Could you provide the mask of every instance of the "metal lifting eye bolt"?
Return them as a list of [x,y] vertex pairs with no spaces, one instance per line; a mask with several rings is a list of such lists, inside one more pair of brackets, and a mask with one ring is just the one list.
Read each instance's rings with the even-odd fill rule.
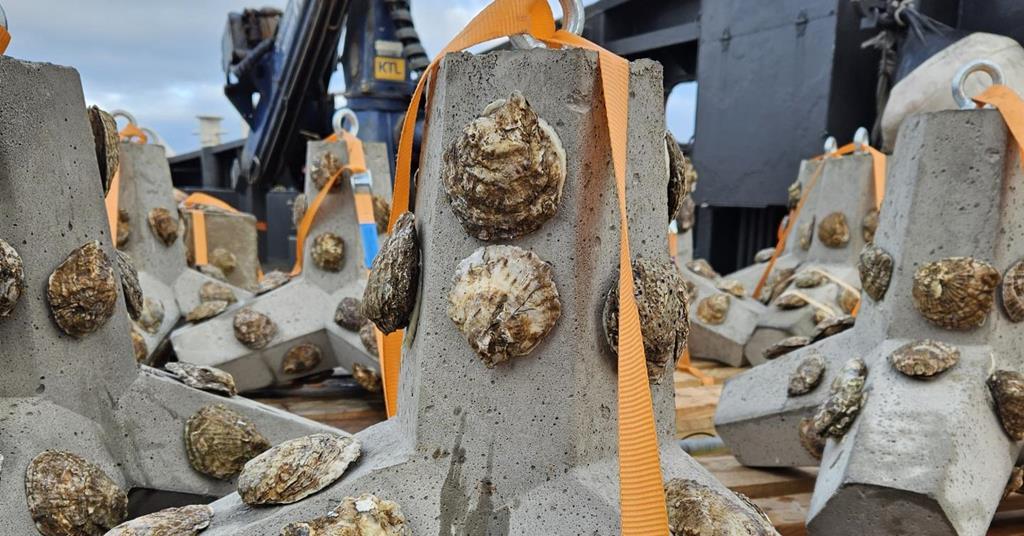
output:
[[115,120],[119,117],[123,117],[129,124],[138,126],[135,117],[129,112],[125,110],[121,109],[117,109],[110,112],[110,114]]
[[831,155],[837,151],[838,145],[835,137],[829,135],[825,140],[823,148],[826,155]]
[[[339,134],[343,131],[347,131],[354,136],[358,136],[359,126],[359,122],[355,113],[350,108],[343,108],[336,111],[332,119],[332,123],[335,133]],[[345,120],[347,119],[349,127],[345,128]]]
[[0,27],[3,27],[5,29],[9,29],[8,22],[7,18],[2,5],[0,5]]
[[[581,35],[584,28],[585,20],[585,9],[583,5],[583,0],[560,0],[563,12],[563,16],[562,29],[576,35]],[[533,37],[526,34],[520,34],[509,37],[514,48],[522,49],[543,48],[545,45]]]
[[987,60],[977,60],[962,67],[953,77],[951,87],[954,100],[960,109],[975,109],[977,107],[973,100],[965,94],[965,86],[967,79],[973,74],[977,72],[986,72],[991,78],[993,85],[1001,85],[1005,82],[1002,70],[998,65],[991,61]]
[[854,135],[853,142],[858,152],[862,153],[867,152],[867,148],[870,144],[868,129],[862,126],[857,129]]

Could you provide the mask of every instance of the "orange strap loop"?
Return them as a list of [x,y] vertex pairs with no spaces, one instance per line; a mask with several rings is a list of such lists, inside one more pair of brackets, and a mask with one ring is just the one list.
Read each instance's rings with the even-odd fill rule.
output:
[[692,365],[690,350],[686,347],[677,361],[676,369],[687,373],[699,380],[702,385],[713,385],[715,382],[714,378],[706,374],[694,366]]
[[[595,50],[598,54],[601,83],[618,201],[620,234],[619,269],[620,322],[618,372],[618,420],[621,533],[627,536],[668,535],[668,523],[655,424],[634,289],[628,233],[625,172],[626,168],[629,65],[627,61],[574,34],[557,29],[547,0],[495,0],[470,22],[436,57],[419,80],[405,116],[399,145],[394,197],[389,229],[393,227],[399,215],[409,210],[413,133],[427,79],[433,78],[444,55],[496,38],[526,33],[553,47],[570,46]],[[402,332],[396,331],[384,337],[380,348],[385,395],[389,415],[393,415],[396,408]]]
[[3,54],[6,50],[11,40],[10,33],[5,29],[7,28],[0,27],[0,54]]
[[132,142],[134,137],[137,143],[144,144],[148,143],[148,136],[140,129],[135,125],[129,122],[119,133],[120,140],[124,142]]
[[108,219],[108,223],[111,235],[111,242],[116,248],[117,242],[117,230],[119,218],[119,195],[120,171],[118,167],[111,180],[108,192],[104,200]]
[[1024,102],[1014,90],[1004,85],[997,84],[989,87],[973,99],[979,106],[987,104],[994,106],[1001,114],[1011,134],[1018,146],[1019,152],[1021,153],[1022,167],[1024,167]]
[[188,195],[181,203],[187,208],[193,208],[199,206],[210,206],[234,213],[240,212],[237,209],[222,200],[210,195],[198,192]]

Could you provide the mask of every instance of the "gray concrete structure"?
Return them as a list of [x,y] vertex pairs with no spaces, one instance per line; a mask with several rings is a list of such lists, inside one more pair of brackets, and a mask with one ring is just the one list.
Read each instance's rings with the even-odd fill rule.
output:
[[[414,534],[569,534],[610,535],[619,533],[615,359],[605,341],[600,317],[606,291],[616,282],[619,232],[614,180],[604,135],[603,109],[593,104],[599,99],[597,54],[579,49],[557,50],[538,49],[474,55],[456,52],[443,58],[430,108],[416,206],[424,264],[418,318],[403,356],[397,416],[357,434],[364,450],[361,460],[330,488],[297,504],[274,508],[248,508],[234,495],[215,502],[213,525],[203,535],[275,536],[286,523],[324,515],[345,497],[367,493],[398,502]],[[488,104],[519,90],[559,135],[567,156],[567,175],[558,212],[537,231],[506,243],[530,250],[551,264],[561,303],[561,318],[532,353],[488,370],[446,314],[455,266],[485,243],[467,235],[453,214],[441,183],[441,154]],[[656,62],[641,60],[632,64],[627,181],[633,254],[664,258],[666,183],[662,162],[648,159],[665,145],[661,69]],[[694,478],[723,490],[706,471],[679,449],[673,437],[674,410],[672,381],[652,386],[664,478]]]
[[223,248],[233,254],[237,265],[234,270],[226,274],[227,283],[254,292],[258,286],[261,267],[259,262],[257,221],[254,215],[243,212],[230,212],[214,207],[198,207],[193,209],[183,208],[181,212],[185,226],[184,244],[189,259],[194,259],[194,241],[191,223],[193,210],[204,210],[208,254],[219,248]]
[[[338,326],[333,320],[337,305],[345,297],[362,297],[366,279],[366,270],[351,184],[347,180],[339,179],[340,186],[326,196],[307,237],[303,253],[304,261],[302,273],[287,284],[247,302],[243,306],[265,314],[277,325],[277,334],[267,347],[255,351],[235,339],[233,328],[234,313],[230,311],[204,322],[178,329],[170,337],[179,360],[221,368],[233,374],[239,390],[244,391],[292,381],[299,377],[338,367],[351,371],[356,363],[378,372],[377,356],[369,353],[361,342],[358,333]],[[318,268],[312,257],[314,238],[325,231],[340,235],[345,243],[344,262],[340,272],[330,272]],[[391,192],[389,166],[383,144],[364,143],[365,160],[372,173],[375,193],[390,199]],[[302,343],[314,344],[321,349],[322,360],[314,368],[290,375],[282,370],[282,362],[288,350]],[[306,169],[311,170],[324,152],[331,151],[343,162],[347,162],[345,143],[340,142],[309,142]],[[317,190],[311,174],[307,172],[306,187],[311,202]]]
[[[979,110],[940,112],[913,117],[904,122],[889,170],[888,188],[875,243],[895,258],[891,283],[883,299],[877,302],[865,294],[856,328],[739,375],[726,383],[716,416],[716,428],[742,463],[757,466],[813,465],[817,462],[803,451],[798,441],[798,425],[827,395],[829,383],[846,360],[861,356],[867,365],[866,404],[842,440],[828,439],[807,520],[810,534],[984,535],[1022,447],[1003,431],[984,381],[994,369],[1022,370],[1020,324],[1012,324],[997,301],[982,327],[967,331],[947,331],[928,322],[916,311],[910,294],[916,269],[926,263],[953,256],[970,256],[989,263],[1001,273],[1024,256],[1024,244],[1016,235],[1024,221],[1024,190],[1013,186],[1024,179],[1018,154],[998,111]],[[892,368],[887,357],[901,344],[927,338],[957,346],[961,362],[931,380],[911,379]],[[798,397],[786,397],[788,376],[811,353],[821,354],[827,362],[826,376],[814,392]]]
[[749,297],[729,296],[730,304],[724,321],[719,324],[703,322],[696,311],[701,301],[725,292],[716,287],[716,281],[693,272],[684,266],[681,271],[684,277],[696,287],[696,297],[691,305],[689,349],[691,357],[714,360],[734,367],[743,366],[746,362],[744,350],[766,309],[765,305]]
[[0,455],[4,459],[0,474],[0,533],[22,535],[37,534],[27,508],[24,477],[30,460],[46,449],[68,450],[99,466],[125,490],[146,489],[218,497],[233,489],[233,482],[211,479],[189,468],[182,438],[186,419],[202,406],[221,403],[245,416],[273,443],[315,432],[338,431],[244,399],[223,397],[191,389],[155,370],[135,365],[123,296],[119,296],[113,316],[95,332],[76,340],[63,334],[53,322],[45,293],[49,276],[70,252],[91,240],[98,240],[109,258],[113,254],[91,131],[88,123],[80,81],[75,70],[51,65],[23,62],[7,56],[0,56],[0,163],[0,237],[17,248],[24,263],[26,290],[9,316],[0,319]]

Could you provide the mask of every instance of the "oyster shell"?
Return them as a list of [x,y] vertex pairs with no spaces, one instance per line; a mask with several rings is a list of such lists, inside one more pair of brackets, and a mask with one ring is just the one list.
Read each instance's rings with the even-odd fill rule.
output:
[[892,274],[893,266],[893,258],[883,249],[869,242],[862,250],[859,256],[858,267],[862,288],[874,301],[882,301],[888,288]]
[[345,497],[340,505],[328,514],[310,521],[291,523],[283,528],[280,536],[412,536],[412,530],[407,524],[399,506],[393,502],[380,499],[373,495],[366,494],[359,497]]
[[219,283],[207,281],[201,286],[199,292],[199,298],[201,302],[218,301],[224,301],[230,304],[237,302],[237,298],[233,290],[226,285]]
[[238,479],[237,488],[242,500],[248,505],[271,504],[288,504],[296,502],[323,489],[341,477],[352,461],[359,457],[361,445],[353,438],[324,433],[318,433],[286,441],[264,452],[246,463]]
[[468,124],[458,139],[448,147],[443,156],[442,181],[454,214],[469,235],[482,240],[511,239],[533,232],[554,215],[558,208],[566,175],[566,158],[557,134],[530,106],[520,92],[513,92],[509,98],[496,101],[487,106],[481,116]]
[[292,217],[293,225],[295,229],[299,228],[308,208],[308,199],[304,193],[300,193],[293,199],[292,208]]
[[670,132],[666,131],[665,138],[669,164],[668,201],[668,217],[669,221],[675,218],[682,206],[683,200],[693,191],[697,178],[697,173],[692,164],[683,153],[677,141]]
[[131,319],[136,320],[140,318],[144,306],[143,299],[143,292],[141,288],[137,272],[129,255],[119,250],[115,250],[115,258],[120,275],[120,280],[128,314]]
[[813,239],[813,235],[816,218],[812,216],[810,220],[799,226],[798,231],[799,244],[802,250],[806,251],[810,249]]
[[698,291],[696,285],[692,282],[684,278],[683,281],[683,285],[685,293],[687,300],[687,304],[692,304],[696,302],[698,295]]
[[391,211],[391,206],[387,199],[380,195],[375,194],[372,196],[373,206],[374,218],[378,234],[386,234]]
[[360,340],[368,353],[374,356],[378,356],[379,352],[376,336],[376,329],[374,323],[367,321],[359,328],[359,334]]
[[185,320],[191,323],[197,323],[216,316],[224,312],[229,307],[229,302],[221,300],[212,300],[210,301],[203,301],[186,314]]
[[335,312],[334,319],[335,323],[341,327],[350,331],[357,331],[367,322],[360,311],[361,303],[360,299],[353,297],[345,297],[340,300]]
[[691,195],[688,195],[682,199],[680,208],[676,215],[677,227],[679,233],[685,233],[689,231],[693,228],[695,221],[695,215],[696,205]]
[[803,336],[793,336],[782,339],[764,350],[763,355],[765,359],[770,360],[775,359],[792,351],[806,346],[811,343],[811,338]]
[[382,391],[382,377],[374,370],[357,363],[353,365],[353,376],[357,383],[369,392],[374,393]]
[[813,288],[824,284],[828,279],[825,275],[815,270],[803,270],[795,275],[793,279],[793,284],[795,287],[803,289],[808,288]]
[[250,308],[246,307],[241,309],[235,314],[233,325],[235,338],[244,345],[252,349],[261,349],[266,347],[277,333],[277,326],[269,317]]
[[237,389],[231,373],[213,367],[183,362],[170,362],[165,365],[166,370],[171,373],[181,382],[193,388],[205,391],[221,393],[230,396],[237,396]]
[[316,368],[322,361],[322,352],[319,346],[311,343],[301,343],[289,349],[284,356],[281,366],[282,371],[287,374],[299,374],[307,372]]
[[763,298],[767,298],[767,303],[775,299],[788,289],[792,282],[795,276],[795,268],[787,268],[774,271],[770,275],[766,283],[765,287],[770,289],[768,293],[763,293]]
[[787,209],[791,211],[796,208],[802,195],[802,184],[798,181],[793,181],[787,189]]
[[830,248],[841,248],[846,246],[850,238],[850,230],[844,213],[840,212],[833,212],[824,217],[818,226],[818,239],[826,246]]
[[1020,466],[1015,466],[1012,471],[1004,490],[1002,498],[1005,499],[1012,493],[1019,492],[1024,484],[1024,467]]
[[552,267],[532,252],[513,246],[498,245],[479,248],[457,265],[449,298],[448,314],[488,369],[511,358],[528,355],[553,327],[560,315],[561,309],[558,292],[552,278]]
[[146,332],[150,334],[156,334],[163,322],[165,313],[162,303],[158,300],[148,298],[143,299],[143,307],[140,315],[137,321],[138,325]]
[[859,302],[860,298],[860,293],[856,292],[849,288],[842,286],[838,287],[836,297],[836,302],[842,312],[848,315],[852,314]]
[[906,375],[916,377],[929,377],[934,376],[952,367],[959,361],[960,351],[954,346],[942,342],[930,340],[920,340],[907,343],[896,349],[889,357],[890,362],[895,369]]
[[1000,281],[1000,274],[988,263],[968,257],[950,257],[922,265],[915,273],[912,291],[913,303],[920,314],[926,319],[937,326],[953,330],[969,330],[981,326],[986,320],[994,302],[994,292]]
[[222,247],[216,247],[209,253],[209,262],[221,270],[224,274],[229,275],[237,268],[237,258],[234,253]]
[[[1001,293],[1003,308],[1011,322],[1019,322],[1024,321],[1024,261],[1018,261],[1005,272],[1001,286]],[[0,306],[0,316],[2,316],[2,306]]]
[[189,418],[185,427],[185,443],[188,460],[193,469],[206,475],[225,480],[239,474],[248,462],[269,449],[271,445],[244,416],[222,405],[206,405]]
[[825,436],[815,431],[814,423],[814,419],[810,417],[805,417],[800,420],[799,427],[799,436],[801,444],[809,454],[816,459],[821,460],[827,442]]
[[801,308],[807,305],[808,303],[806,299],[795,293],[791,292],[787,292],[780,295],[774,301],[774,305],[783,310],[789,310]]
[[833,381],[829,395],[820,405],[813,417],[812,429],[815,434],[832,436],[838,438],[843,436],[852,424],[864,403],[864,395],[863,390],[868,369],[861,358],[855,358],[848,361]]
[[668,512],[670,533],[674,536],[769,536],[778,534],[765,514],[742,495],[729,491],[720,491],[695,480],[675,478],[665,483],[665,494]]
[[196,267],[199,272],[212,278],[221,281],[226,282],[227,278],[226,274],[218,267],[212,264],[204,264]]
[[137,363],[142,363],[148,356],[148,347],[145,340],[138,330],[133,327],[130,332],[130,335],[133,347],[133,353]]
[[360,311],[364,317],[370,320],[383,332],[387,334],[407,326],[416,302],[418,289],[420,253],[415,224],[415,216],[409,212],[404,212],[397,220],[390,235],[385,239],[374,259],[362,300]]
[[24,266],[19,253],[7,242],[0,238],[0,319],[9,315],[13,310],[25,289]]
[[719,278],[720,276],[705,259],[699,258],[686,262],[685,266],[692,272],[705,278],[715,280]]
[[733,279],[727,279],[723,278],[715,282],[715,288],[738,298],[744,298],[746,295],[744,286],[740,281]]
[[150,209],[147,219],[150,228],[154,235],[166,246],[172,245],[176,240],[178,236],[178,229],[179,225],[177,220],[172,214],[170,210],[160,207]]
[[1024,440],[1024,374],[1015,371],[1003,370],[996,370],[987,380],[988,387],[995,402],[996,410],[1002,425],[1007,434],[1016,441]]
[[[325,151],[320,156],[318,160],[313,166],[311,172],[311,177],[318,191],[323,189],[331,177],[341,172],[343,168],[341,160],[333,153],[329,151]],[[332,186],[331,191],[338,191],[341,185],[341,180],[336,180]]]
[[122,248],[127,245],[131,235],[132,230],[130,213],[123,209],[119,209],[118,218],[116,229],[116,248]]
[[[684,280],[672,261],[657,261],[638,256],[632,263],[634,282],[634,295],[638,310],[649,382],[660,383],[667,368],[686,346],[689,331],[688,304]],[[603,319],[606,339],[613,352],[617,352],[619,321],[619,303],[618,284],[616,283],[608,294],[603,311]]]
[[199,532],[208,527],[213,517],[213,508],[207,505],[191,505],[181,507],[169,508],[135,518],[122,524],[108,532],[103,536],[197,536]]
[[872,243],[879,223],[879,212],[877,209],[871,208],[864,216],[862,220],[862,234],[863,240],[867,243]]
[[719,325],[725,323],[731,303],[731,298],[729,294],[719,293],[704,298],[698,303],[696,315],[698,320],[705,324],[712,325]]
[[344,259],[344,241],[339,235],[328,232],[323,232],[315,237],[311,251],[312,258],[317,267],[324,271],[337,272],[341,270]]
[[94,105],[88,108],[88,116],[93,136],[100,177],[105,195],[109,192],[112,180],[119,167],[119,134],[115,119],[107,112]]
[[[28,465],[25,478],[25,491],[29,512],[38,531],[44,536],[99,535],[122,522],[127,516],[127,495],[101,468],[72,453],[64,451],[46,450],[35,457]],[[8,519],[5,523],[9,530],[14,520]]]
[[820,320],[815,327],[815,332],[812,338],[813,342],[832,336],[848,329],[855,325],[855,319],[852,315],[847,314],[843,315],[828,316]]
[[775,249],[774,247],[770,247],[759,250],[754,257],[754,262],[759,264],[761,263],[765,263],[771,260],[772,256],[774,255]]
[[113,315],[117,299],[117,284],[110,260],[97,241],[90,241],[73,251],[51,274],[48,281],[47,298],[55,321],[62,331],[73,337],[80,338],[97,330]]
[[274,270],[264,274],[263,278],[260,281],[257,290],[257,294],[263,294],[282,286],[291,280],[291,275],[287,273],[278,270]]
[[798,396],[806,394],[815,389],[820,383],[826,367],[826,363],[820,355],[814,354],[803,359],[790,376],[787,391],[789,396]]

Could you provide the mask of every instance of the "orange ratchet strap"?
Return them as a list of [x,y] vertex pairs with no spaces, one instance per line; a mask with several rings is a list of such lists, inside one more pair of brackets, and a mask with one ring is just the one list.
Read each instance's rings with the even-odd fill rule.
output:
[[140,129],[135,125],[129,122],[119,133],[120,141],[127,142],[132,142],[133,138],[137,139],[137,143],[144,144],[148,143],[148,136]]
[[0,27],[0,54],[3,54],[6,50],[12,38],[6,28]]
[[1024,167],[1024,102],[1016,92],[1005,85],[997,84],[989,87],[979,95],[973,99],[979,106],[987,104],[994,106],[1001,114],[1021,153],[1022,167]]
[[108,191],[104,199],[111,236],[111,242],[116,248],[117,236],[117,229],[119,217],[119,194],[120,172],[118,167],[111,180]]

